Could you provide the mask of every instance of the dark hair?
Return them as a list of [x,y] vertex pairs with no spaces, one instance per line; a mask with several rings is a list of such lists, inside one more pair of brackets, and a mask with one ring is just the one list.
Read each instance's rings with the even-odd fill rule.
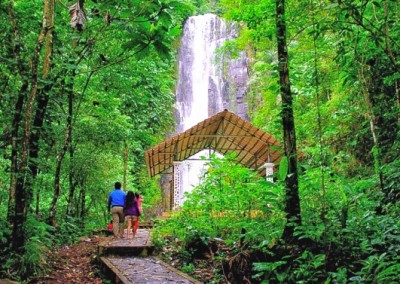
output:
[[141,197],[140,196],[139,192],[135,192],[135,197],[137,198]]
[[120,182],[116,182],[115,185],[115,189],[121,189],[121,183]]
[[126,206],[128,207],[133,205],[135,201],[135,193],[134,195],[133,191],[129,191],[127,192],[126,201]]

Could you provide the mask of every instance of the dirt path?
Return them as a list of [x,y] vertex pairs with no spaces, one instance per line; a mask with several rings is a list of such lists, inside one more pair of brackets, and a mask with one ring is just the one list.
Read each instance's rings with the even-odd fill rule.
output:
[[56,283],[91,283],[96,284],[103,283],[100,273],[96,265],[96,256],[97,244],[101,241],[105,239],[105,237],[94,236],[91,238],[84,238],[79,242],[70,246],[66,246],[56,249],[48,254],[48,261],[51,271],[49,274],[44,277],[38,278],[28,282],[34,284],[43,283],[49,284]]

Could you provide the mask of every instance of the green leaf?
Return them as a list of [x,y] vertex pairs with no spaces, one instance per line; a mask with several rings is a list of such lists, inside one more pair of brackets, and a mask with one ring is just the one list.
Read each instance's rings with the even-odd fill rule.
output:
[[286,177],[288,172],[288,160],[286,156],[283,156],[279,164],[279,176],[280,180],[285,180]]

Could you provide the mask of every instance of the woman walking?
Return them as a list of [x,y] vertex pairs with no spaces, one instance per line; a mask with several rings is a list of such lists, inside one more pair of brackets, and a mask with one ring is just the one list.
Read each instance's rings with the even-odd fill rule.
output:
[[127,222],[127,237],[129,240],[130,233],[132,228],[132,238],[134,238],[136,233],[135,229],[134,231],[134,226],[137,221],[139,216],[140,216],[140,213],[137,200],[136,199],[135,195],[132,191],[128,191],[124,208],[125,219]]

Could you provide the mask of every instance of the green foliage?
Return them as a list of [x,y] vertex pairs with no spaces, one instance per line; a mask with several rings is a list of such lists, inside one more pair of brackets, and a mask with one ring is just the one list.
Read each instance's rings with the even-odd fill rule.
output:
[[79,225],[79,222],[81,222],[78,218],[74,218],[69,216],[66,216],[64,220],[61,223],[58,229],[57,228],[57,233],[55,238],[54,241],[59,246],[72,244],[78,241],[78,237],[81,237],[85,232],[82,231]]
[[[39,157],[28,161],[37,166],[38,175],[31,178],[33,185],[25,190],[31,195],[27,199],[27,211],[34,207],[40,215],[47,216],[54,194],[54,174],[57,161],[66,144],[66,120],[72,115],[71,145],[61,164],[60,193],[56,204],[58,229],[54,243],[72,243],[85,229],[97,229],[107,224],[106,207],[107,198],[114,182],[123,179],[124,166],[121,162],[126,140],[128,145],[127,187],[138,189],[143,194],[147,194],[145,208],[160,203],[160,194],[155,182],[148,179],[144,164],[144,150],[161,140],[174,124],[173,114],[175,71],[175,50],[180,36],[182,21],[193,12],[193,6],[187,1],[166,1],[148,2],[89,1],[84,3],[87,19],[82,31],[76,32],[69,27],[70,15],[63,5],[56,5],[53,39],[52,68],[51,76],[43,81],[41,76],[44,51],[39,53],[37,74],[39,78],[36,98],[48,96],[48,104],[43,107],[43,126],[33,129],[41,134],[38,144]],[[0,20],[1,35],[5,40],[0,43],[0,63],[1,111],[8,108],[8,112],[0,111],[1,132],[0,185],[0,214],[7,216],[11,171],[11,159],[20,160],[22,143],[17,143],[17,149],[11,149],[11,141],[21,141],[24,113],[19,124],[19,131],[13,132],[16,106],[18,97],[25,99],[33,84],[32,80],[36,71],[32,62],[35,55],[43,10],[43,1],[1,1],[0,6]],[[0,232],[1,239],[8,237],[8,228]],[[39,103],[35,101],[33,105],[33,116]],[[72,110],[68,99],[72,97]],[[26,82],[28,90],[22,89]],[[69,190],[74,191],[70,199]],[[67,207],[70,211],[66,217]]]
[[143,167],[139,168],[141,172],[136,176],[135,183],[139,187],[137,191],[144,197],[144,202],[142,203],[143,211],[141,216],[141,220],[149,220],[155,218],[160,215],[160,212],[162,212],[162,195],[158,181],[156,179],[152,179],[147,176],[147,168]]
[[4,216],[0,218],[0,229],[1,227],[0,234],[0,275],[3,274],[10,273],[6,271],[9,271],[13,264],[14,259],[12,257],[8,257],[11,255],[10,249],[10,245],[8,241],[11,239],[12,231],[7,220],[3,217],[6,215],[1,215]]
[[[272,206],[270,212],[259,219],[255,216],[251,218],[236,212],[236,208],[242,208],[237,201],[236,191],[240,192],[240,181],[255,181],[253,176],[250,180],[245,171],[231,162],[234,158],[230,157],[225,159],[213,159],[201,185],[190,194],[179,212],[171,218],[158,224],[155,233],[155,242],[160,246],[175,246],[178,257],[186,264],[194,256],[193,247],[207,246],[212,238],[222,238],[225,244],[231,247],[232,252],[236,250],[237,241],[243,236],[252,245],[253,251],[263,251],[265,260],[252,262],[254,283],[320,283],[324,281],[328,283],[364,282],[371,283],[396,283],[398,279],[398,256],[400,248],[399,237],[399,223],[395,216],[398,212],[395,204],[384,210],[391,214],[380,215],[375,212],[382,196],[376,191],[373,182],[374,176],[369,180],[343,178],[339,175],[332,175],[332,169],[325,169],[325,196],[321,190],[321,168],[306,167],[300,178],[300,192],[303,224],[295,229],[295,233],[299,238],[299,246],[287,246],[279,241],[283,229],[280,199],[266,199]],[[257,202],[265,199],[265,192],[259,196],[257,201],[252,200],[252,210],[258,210]],[[254,198],[250,192],[256,189],[249,185],[245,194],[246,198]],[[270,187],[263,182],[263,186],[271,190],[278,190],[277,186]],[[239,232],[241,228],[246,228],[246,233],[242,236]],[[229,213],[229,218],[223,218]],[[174,241],[167,241],[172,237]]]
[[254,271],[259,272],[253,276],[255,278],[263,276],[264,280],[260,283],[320,283],[321,279],[323,279],[324,275],[325,255],[323,254],[315,255],[308,251],[304,251],[299,257],[292,259],[288,256],[282,258],[288,260],[277,261],[269,263],[268,262],[254,263]]
[[[255,272],[257,272],[258,273],[254,275],[254,278],[259,278],[257,277],[263,276],[268,279],[275,279],[279,281],[283,281],[282,277],[276,271],[277,268],[288,263],[285,261],[276,261],[271,263],[267,262],[260,262],[262,263],[257,262],[253,263],[253,267]],[[269,283],[268,281],[264,281],[264,283]]]
[[[34,275],[38,276],[43,275],[48,272],[46,251],[54,245],[53,238],[54,228],[45,224],[45,223],[39,221],[33,216],[29,214],[26,226],[26,236],[27,240],[21,254],[17,254],[16,252],[10,250],[9,244],[2,248],[2,257],[0,258],[2,263],[1,268],[2,273],[4,273],[14,278],[22,279],[26,279],[31,276]],[[7,233],[7,237],[11,237],[6,231],[2,231]]]
[[181,271],[185,273],[189,274],[195,270],[195,266],[191,263],[190,263],[186,265],[181,268]]
[[[399,191],[400,177],[398,105],[400,27],[397,1],[372,1],[344,0],[339,3],[300,1],[287,1],[286,14],[290,60],[290,77],[294,100],[297,139],[301,162],[300,188],[302,225],[294,229],[300,243],[293,248],[279,242],[284,222],[282,189],[279,183],[286,175],[287,159],[283,158],[279,166],[278,184],[267,183],[247,169],[238,166],[234,156],[212,160],[200,186],[187,196],[187,202],[173,218],[160,222],[155,233],[154,243],[160,246],[169,241],[175,244],[180,258],[184,261],[183,271],[191,272],[195,269],[190,261],[195,253],[189,244],[207,245],[212,238],[221,238],[235,253],[242,238],[248,248],[264,254],[265,259],[253,263],[254,281],[310,283],[394,283],[399,282]],[[249,88],[246,95],[250,116],[254,124],[279,138],[281,134],[279,89],[275,48],[275,2],[267,0],[179,1],[157,1],[85,1],[87,20],[82,34],[69,29],[69,12],[61,5],[56,5],[52,62],[52,75],[45,80],[39,79],[38,91],[49,95],[39,146],[39,157],[32,161],[38,164],[38,174],[30,191],[37,197],[27,209],[36,208],[43,216],[47,215],[54,193],[54,175],[57,158],[64,144],[69,92],[73,95],[72,153],[64,157],[61,175],[61,191],[57,206],[57,229],[48,226],[29,215],[25,225],[27,241],[20,256],[10,251],[11,231],[8,220],[0,219],[0,263],[3,272],[22,277],[46,272],[44,252],[52,246],[72,243],[87,230],[103,227],[110,221],[106,211],[106,200],[114,182],[123,178],[123,144],[129,143],[128,188],[137,190],[144,195],[146,217],[153,217],[161,210],[161,194],[157,182],[148,178],[144,162],[144,151],[164,138],[174,125],[173,112],[177,48],[184,19],[194,13],[222,11],[225,16],[240,23],[240,36],[223,48],[233,54],[245,49],[249,59]],[[17,96],[25,96],[32,90],[22,90],[25,80],[32,86],[32,64],[42,17],[43,1],[17,1],[0,1],[0,62],[0,216],[6,217],[11,177],[11,140],[21,138],[23,120],[16,138],[11,136]],[[72,200],[72,217],[65,214],[68,203],[68,189],[72,187],[76,190]],[[39,65],[44,60],[40,52]]]
[[7,238],[10,236],[12,231],[11,230],[8,226],[8,222],[5,221],[7,220],[1,219],[1,228],[3,228],[0,232],[0,246],[1,248],[6,245],[6,244],[8,240]]
[[25,229],[27,241],[20,255],[12,251],[10,245],[7,241],[11,238],[11,230],[4,230],[0,231],[1,237],[0,248],[2,252],[0,259],[2,263],[0,269],[1,274],[8,274],[9,277],[16,278],[21,280],[26,279],[32,276],[44,276],[48,271],[48,265],[47,252],[57,246],[62,246],[71,244],[77,241],[79,236],[82,236],[84,233],[77,224],[80,220],[66,216],[63,222],[61,222],[59,228],[55,228],[37,220],[36,216],[29,214]]
[[[252,171],[237,164],[235,155],[231,155],[221,159],[214,156],[208,165],[208,170],[204,175],[201,184],[186,196],[186,200],[176,217],[167,221],[168,225],[163,225],[164,234],[170,234],[187,243],[194,239],[215,238],[213,237],[223,238],[227,243],[234,243],[244,236],[247,242],[254,243],[261,238],[272,240],[278,237],[282,228],[282,215],[280,201],[282,197],[279,187],[260,178]],[[247,233],[240,235],[243,228]],[[269,221],[265,222],[266,217]]]
[[311,249],[293,253],[289,251],[285,252],[280,251],[278,246],[278,253],[272,262],[253,263],[255,273],[253,277],[257,279],[261,278],[266,279],[261,283],[320,283],[325,280],[329,283],[344,283],[348,282],[373,283],[396,283],[399,279],[398,253],[400,246],[398,237],[399,233],[399,224],[388,216],[378,216],[371,212],[365,216],[349,219],[347,228],[327,232],[329,241],[325,244],[321,241],[317,242],[310,242],[313,237],[312,231],[316,228],[306,228],[308,242],[305,247]]
[[31,238],[25,245],[24,249],[25,253],[21,257],[16,259],[16,263],[19,263],[19,267],[18,274],[25,278],[30,275],[42,276],[47,272],[46,261],[46,257],[45,253],[47,249],[45,245],[37,238]]
[[373,255],[369,256],[366,260],[361,260],[362,269],[358,274],[361,276],[358,282],[377,283],[394,283],[399,280],[400,268],[400,258],[398,255],[394,257],[389,255],[387,253],[383,253],[379,255]]
[[[385,186],[384,191],[386,200],[392,200],[398,203],[398,201],[400,198],[400,187],[398,186],[400,183],[400,173],[398,170],[400,166],[400,159],[397,159],[392,162],[384,165],[383,165],[381,170],[383,174],[384,178],[384,182]],[[389,203],[389,207],[391,206]]]

